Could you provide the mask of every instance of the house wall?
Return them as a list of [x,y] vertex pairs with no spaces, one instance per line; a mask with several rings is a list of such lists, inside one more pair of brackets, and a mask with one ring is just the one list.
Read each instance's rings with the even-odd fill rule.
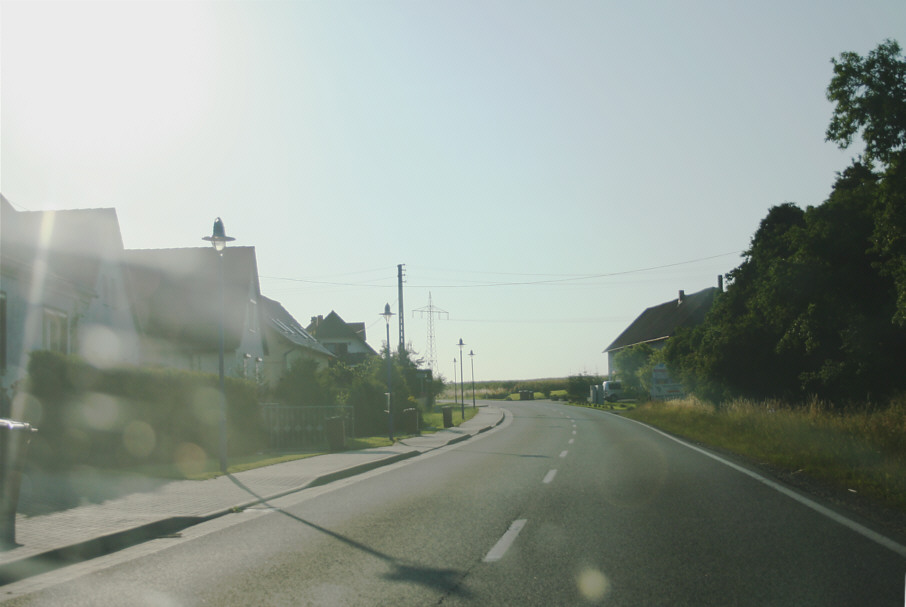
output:
[[78,289],[67,281],[40,270],[41,264],[37,263],[32,266],[4,266],[0,275],[0,288],[6,299],[5,337],[6,345],[6,368],[2,370],[2,386],[5,391],[26,376],[30,351],[53,348],[67,354],[73,352],[79,341],[78,328],[82,313],[89,305],[91,294]]
[[[259,301],[253,285],[250,282],[247,296],[246,311],[243,329],[239,347],[236,353],[236,360],[243,363],[242,367],[244,371],[246,366],[244,362],[246,353],[253,360],[264,357],[266,353],[265,340],[265,330],[262,315],[262,307]],[[239,373],[229,373],[232,375],[243,376]]]
[[[219,350],[193,350],[182,343],[143,335],[140,339],[141,364],[151,366],[172,368],[219,375]],[[261,370],[265,353],[259,313],[256,305],[249,299],[238,350],[228,349],[224,351],[224,376],[255,379],[256,367]]]
[[105,260],[100,263],[97,283],[95,287],[96,297],[92,298],[79,324],[78,354],[93,364],[100,366],[119,365],[136,365],[140,363],[140,349],[137,325],[133,314],[122,267],[118,264]]
[[262,379],[270,388],[275,388],[285,374],[295,363],[305,360],[314,360],[319,370],[326,368],[329,361],[328,356],[300,346],[285,339],[275,331],[268,329],[269,343],[269,354],[263,358]]

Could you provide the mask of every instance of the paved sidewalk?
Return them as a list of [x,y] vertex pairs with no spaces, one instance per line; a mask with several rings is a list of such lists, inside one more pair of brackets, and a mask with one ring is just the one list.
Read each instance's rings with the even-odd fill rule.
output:
[[247,506],[394,463],[472,437],[503,422],[504,412],[495,406],[480,407],[477,415],[460,426],[421,436],[402,439],[392,446],[327,454],[274,465],[202,481],[185,480],[160,483],[135,492],[98,503],[83,505],[52,513],[34,516],[16,515],[16,546],[0,552],[0,585],[65,564],[99,556],[148,539],[164,535]]

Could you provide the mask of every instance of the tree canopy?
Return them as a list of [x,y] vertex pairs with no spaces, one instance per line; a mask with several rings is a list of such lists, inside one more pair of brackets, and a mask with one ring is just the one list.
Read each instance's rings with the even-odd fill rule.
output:
[[901,371],[906,358],[906,199],[906,62],[896,41],[886,41],[865,57],[846,52],[834,61],[834,76],[827,90],[828,99],[836,104],[826,138],[846,148],[860,131],[865,144],[865,155],[839,174],[825,203],[804,210],[790,202],[771,208],[756,230],[742,263],[727,275],[728,285],[701,326],[678,334],[664,351],[669,365],[690,390],[714,402],[738,396],[801,401],[813,395],[841,404],[883,398],[906,389],[906,375]]

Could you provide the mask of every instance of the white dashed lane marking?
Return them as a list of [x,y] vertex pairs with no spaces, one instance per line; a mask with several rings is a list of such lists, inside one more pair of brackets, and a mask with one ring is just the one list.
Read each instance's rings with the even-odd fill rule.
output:
[[556,469],[551,469],[546,475],[543,480],[543,484],[547,484],[551,483],[556,475],[557,471]]
[[527,522],[527,519],[519,519],[514,521],[506,532],[497,543],[485,557],[483,562],[495,562],[500,560],[511,546],[520,532]]

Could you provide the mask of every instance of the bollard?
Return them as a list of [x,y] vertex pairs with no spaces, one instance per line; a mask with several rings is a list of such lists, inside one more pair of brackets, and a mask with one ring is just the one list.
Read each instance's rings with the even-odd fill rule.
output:
[[26,423],[4,419],[0,419],[0,545],[6,548],[16,546],[15,533],[15,523],[22,477],[27,449],[32,433],[38,431]]
[[453,426],[452,413],[452,406],[445,406],[441,408],[443,419],[443,424],[444,428],[449,428]]

